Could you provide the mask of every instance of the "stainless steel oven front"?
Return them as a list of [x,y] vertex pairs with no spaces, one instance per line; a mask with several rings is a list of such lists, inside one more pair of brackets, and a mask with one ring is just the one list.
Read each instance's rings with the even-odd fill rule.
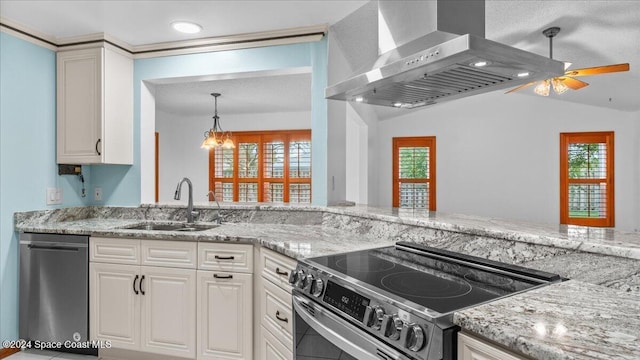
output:
[[294,290],[293,294],[295,359],[302,360],[319,358],[324,359],[347,360],[388,360],[392,359],[405,360],[413,360],[363,331],[359,328],[326,308],[298,293]]

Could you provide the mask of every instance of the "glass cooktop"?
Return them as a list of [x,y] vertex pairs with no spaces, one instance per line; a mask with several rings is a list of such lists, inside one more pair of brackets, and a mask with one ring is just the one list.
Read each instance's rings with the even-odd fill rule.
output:
[[517,266],[510,265],[408,243],[399,243],[395,246],[313,258],[308,260],[347,277],[347,281],[357,280],[374,290],[382,290],[393,295],[399,300],[406,300],[441,313],[446,313],[534,287],[551,281],[558,280],[559,276]]

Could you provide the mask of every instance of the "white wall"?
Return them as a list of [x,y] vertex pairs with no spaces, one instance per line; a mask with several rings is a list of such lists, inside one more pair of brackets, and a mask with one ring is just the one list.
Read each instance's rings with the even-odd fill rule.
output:
[[[172,202],[177,182],[184,177],[190,178],[194,187],[194,201],[206,201],[206,195],[208,191],[208,151],[200,148],[204,132],[212,126],[212,120],[210,116],[196,117],[185,117],[156,110],[156,130],[159,134],[159,202]],[[221,124],[224,130],[233,131],[311,129],[311,111],[306,112],[267,113],[257,114],[221,114]],[[183,190],[183,203],[186,198],[186,190]]]
[[374,205],[391,206],[392,199],[391,156],[391,138],[402,136],[436,136],[437,211],[526,220],[545,223],[559,223],[559,133],[582,131],[615,131],[615,203],[616,228],[626,230],[640,229],[640,113],[631,113],[565,102],[556,99],[522,94],[506,95],[498,91],[425,108],[396,118],[379,122],[377,132],[378,178],[369,180],[378,184],[377,196],[369,202]]

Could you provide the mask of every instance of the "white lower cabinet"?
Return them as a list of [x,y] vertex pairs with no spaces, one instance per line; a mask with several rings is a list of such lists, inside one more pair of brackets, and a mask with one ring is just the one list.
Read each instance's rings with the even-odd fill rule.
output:
[[[295,261],[265,249],[268,256],[261,261],[260,280],[268,283],[254,288],[254,245],[216,243],[91,237],[90,242],[90,333],[93,340],[111,341],[112,349],[100,350],[102,357],[122,359],[172,359],[183,358],[203,360],[236,360],[273,359],[292,360],[292,334],[291,290],[285,280],[295,267]],[[254,305],[261,313],[254,325]],[[272,281],[264,280],[265,273]]]
[[140,288],[144,292],[141,303],[141,347],[139,351],[194,359],[196,346],[196,271],[188,269],[178,269],[155,267],[146,267],[141,267],[143,279]]
[[256,308],[259,313],[259,335],[257,346],[259,350],[259,359],[293,360],[293,354],[295,350],[293,342],[293,317],[291,287],[288,281],[289,274],[295,269],[297,261],[265,248],[261,248],[258,258],[257,269],[261,274],[257,288],[259,292],[255,297],[255,301],[259,303]]
[[259,344],[260,348],[260,352],[263,356],[262,359],[267,360],[292,360],[293,356],[292,352],[288,349],[279,341],[275,337],[275,336],[268,331],[262,326],[260,326],[261,331],[260,342]]
[[[175,268],[175,256],[167,256],[167,267],[132,265],[142,263],[147,256],[140,255],[141,240],[133,239],[120,239],[111,243],[109,238],[91,238],[90,243],[92,254],[97,254],[90,263],[89,301],[90,313],[90,331],[92,339],[110,341],[113,349],[130,350],[142,353],[160,354],[174,358],[196,358],[196,276],[195,263],[179,268]],[[164,241],[141,241],[153,248],[157,245],[170,250],[166,254],[196,253],[196,243]],[[120,255],[126,253],[126,264],[122,264]],[[164,264],[158,260],[158,265]]]
[[133,287],[140,278],[140,267],[133,265],[90,263],[90,287],[90,332],[93,339],[110,341],[114,347],[132,350],[138,350],[140,346],[140,300],[139,291]]
[[462,332],[458,334],[458,360],[524,360],[524,358],[495,346],[474,336]]
[[253,290],[252,274],[211,271],[205,271],[199,270],[197,274],[198,282],[198,298],[197,302],[198,316],[197,323],[198,335],[198,348],[197,359],[207,360],[230,359],[241,359],[248,360],[253,359],[253,318],[252,314]]
[[90,263],[90,312],[92,338],[111,341],[113,347],[123,349],[189,358],[195,358],[196,290],[196,270],[112,264]]

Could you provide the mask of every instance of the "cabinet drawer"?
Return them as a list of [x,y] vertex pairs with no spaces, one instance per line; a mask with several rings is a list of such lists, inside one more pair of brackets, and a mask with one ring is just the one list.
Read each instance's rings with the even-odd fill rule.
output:
[[264,278],[272,282],[290,293],[292,288],[288,281],[289,276],[296,267],[298,261],[265,248],[260,249],[260,263],[261,273]]
[[100,262],[124,264],[130,264],[139,265],[141,260],[140,251],[140,240],[132,239],[110,238],[90,237],[90,262]]
[[458,333],[458,360],[524,360],[523,357],[497,347],[480,339],[465,333]]
[[292,295],[281,288],[268,281],[263,281],[263,290],[260,299],[260,314],[261,324],[278,339],[291,351],[293,351],[293,335],[292,300]]
[[175,241],[167,241],[141,240],[142,265],[185,268],[195,269],[197,260],[197,243],[193,242]]
[[236,272],[253,273],[253,245],[220,243],[198,243],[198,269],[209,270],[216,270],[230,272]]
[[260,352],[263,360],[293,360],[293,354],[291,350],[290,350],[277,340],[276,337],[263,327],[261,327]]

